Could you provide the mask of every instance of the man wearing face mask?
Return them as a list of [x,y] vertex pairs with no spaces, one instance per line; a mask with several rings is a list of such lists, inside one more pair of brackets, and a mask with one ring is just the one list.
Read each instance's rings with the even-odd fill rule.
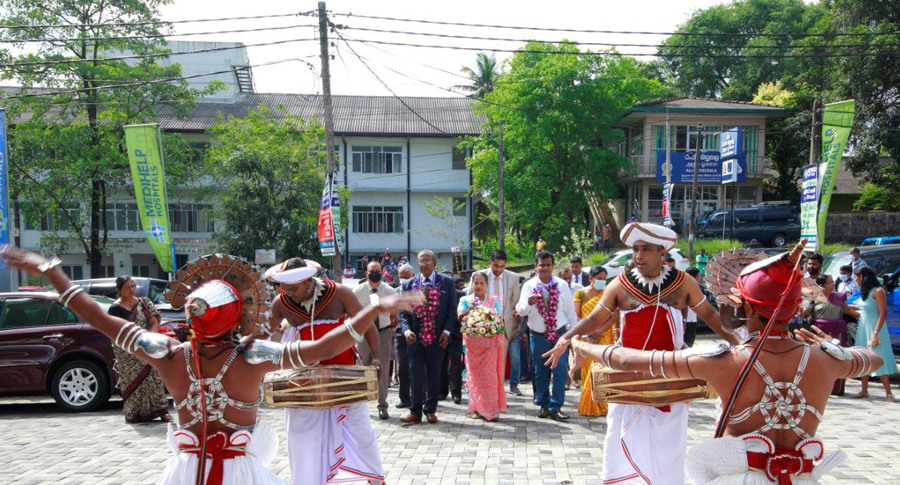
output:
[[[386,312],[379,312],[375,320],[375,326],[378,330],[380,339],[380,353],[378,359],[380,363],[378,408],[379,418],[384,420],[389,418],[387,396],[390,373],[391,346],[393,342],[393,333],[391,325],[391,315]],[[367,264],[365,279],[352,291],[362,306],[368,305],[371,301],[395,294],[397,292],[387,284],[382,282],[382,265],[375,260]],[[364,341],[358,347],[362,365],[371,365],[373,360],[373,354]]]

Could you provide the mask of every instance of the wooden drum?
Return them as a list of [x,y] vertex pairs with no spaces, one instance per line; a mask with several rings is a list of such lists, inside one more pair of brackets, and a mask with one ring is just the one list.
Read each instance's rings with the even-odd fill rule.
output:
[[592,391],[594,401],[598,403],[612,403],[662,406],[702,399],[711,399],[717,396],[713,388],[704,381],[699,379],[684,379],[652,377],[648,374],[639,372],[625,372],[613,370],[598,363],[594,363],[591,367]]
[[294,370],[269,373],[264,380],[264,394],[266,404],[271,407],[294,408],[326,409],[343,405],[374,400],[378,398],[377,370],[371,366],[318,365]]

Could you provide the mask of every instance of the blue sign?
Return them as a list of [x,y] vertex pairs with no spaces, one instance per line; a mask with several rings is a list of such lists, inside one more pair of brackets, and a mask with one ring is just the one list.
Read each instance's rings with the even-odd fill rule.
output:
[[[0,109],[0,244],[7,245],[10,241],[10,233],[9,229],[10,223],[8,205],[8,172],[7,145],[6,126],[5,111]],[[6,267],[5,262],[1,262],[0,267]]]
[[[695,152],[671,152],[671,165],[666,164],[666,154],[663,150],[657,153],[657,183],[666,183],[666,172],[671,173],[671,183],[680,184],[692,184],[693,177]],[[720,151],[701,151],[698,178],[698,184],[720,184],[722,177],[722,165]],[[736,182],[744,182],[746,171],[746,158],[744,153],[740,152],[736,158],[737,178]]]
[[724,184],[737,182],[742,179],[742,168],[737,162],[741,155],[742,137],[742,132],[740,126],[720,133],[720,151],[722,163],[721,183]]

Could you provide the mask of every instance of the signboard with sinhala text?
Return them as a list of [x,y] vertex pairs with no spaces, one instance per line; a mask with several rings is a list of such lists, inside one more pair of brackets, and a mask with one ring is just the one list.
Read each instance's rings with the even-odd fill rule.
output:
[[804,166],[802,174],[801,197],[801,214],[800,218],[801,222],[801,239],[805,237],[808,241],[806,247],[807,250],[816,251],[818,244],[817,217],[818,217],[818,166],[815,164]]

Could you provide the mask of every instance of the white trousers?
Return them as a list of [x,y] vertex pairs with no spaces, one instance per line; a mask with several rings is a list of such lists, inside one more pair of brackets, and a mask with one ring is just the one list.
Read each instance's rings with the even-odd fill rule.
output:
[[672,405],[669,413],[649,406],[618,404],[610,403],[607,418],[608,426],[604,442],[603,485],[645,485],[649,483],[655,485],[684,485],[684,462],[687,441],[688,407],[685,403]]
[[285,409],[285,424],[292,485],[323,485],[354,480],[358,481],[367,480],[371,483],[379,483],[385,479],[376,436],[370,418],[367,403],[358,403],[324,410],[294,409]]

